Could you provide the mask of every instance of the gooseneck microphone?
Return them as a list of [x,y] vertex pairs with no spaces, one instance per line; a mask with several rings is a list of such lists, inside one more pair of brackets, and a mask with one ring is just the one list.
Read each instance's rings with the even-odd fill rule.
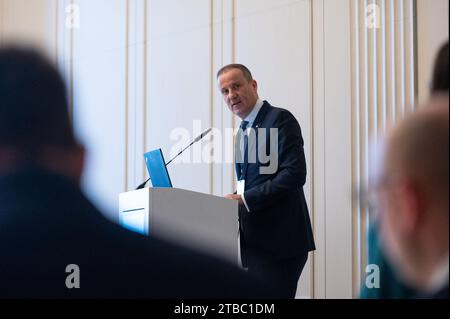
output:
[[139,190],[144,188],[148,181],[150,181],[150,178],[149,178],[141,184],[135,189],[138,190]]
[[196,138],[187,146],[183,149],[174,157],[166,164],[166,166],[168,165],[180,155],[187,149],[193,145],[195,143],[199,141],[205,136],[213,129],[209,128],[206,130]]
[[[206,130],[197,137],[187,146],[183,149],[176,155],[167,163],[164,165],[167,166],[174,160],[179,156],[187,149],[207,135],[212,129],[213,128],[209,128]],[[152,178],[148,178],[148,179],[137,187],[136,190],[143,189],[147,183]]]

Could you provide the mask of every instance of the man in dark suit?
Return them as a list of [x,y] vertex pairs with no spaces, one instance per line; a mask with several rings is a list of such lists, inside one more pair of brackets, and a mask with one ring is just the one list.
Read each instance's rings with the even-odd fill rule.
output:
[[236,171],[238,183],[238,190],[236,194],[226,195],[228,199],[239,200],[240,237],[242,262],[249,272],[271,280],[276,283],[285,298],[295,298],[298,281],[310,251],[315,248],[308,210],[303,189],[306,179],[306,165],[300,126],[294,116],[287,110],[271,106],[268,102],[258,99],[257,84],[247,67],[239,64],[232,64],[222,68],[217,75],[220,90],[229,109],[242,120],[236,141]]
[[448,93],[433,96],[431,100],[407,117],[390,132],[382,154],[382,166],[373,188],[377,201],[381,244],[388,259],[399,278],[419,293],[419,298],[448,298],[449,279],[449,122]]
[[45,58],[32,50],[0,47],[0,298],[219,298],[266,297],[265,288],[237,268],[214,259],[153,239],[130,232],[106,220],[81,192],[79,184],[83,169],[84,149],[76,140],[70,123],[64,83],[56,70]]

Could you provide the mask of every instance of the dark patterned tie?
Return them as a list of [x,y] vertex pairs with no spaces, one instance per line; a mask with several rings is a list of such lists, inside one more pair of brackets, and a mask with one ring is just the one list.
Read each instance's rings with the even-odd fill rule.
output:
[[241,122],[240,128],[244,131],[245,131],[249,123],[249,122],[244,120],[244,121]]
[[[247,149],[248,143],[248,139],[247,132],[246,130],[249,123],[249,122],[245,120],[241,122],[239,134],[238,135],[239,137],[237,141],[237,146],[236,151],[239,152],[237,157],[238,179],[239,180],[243,179],[245,177],[243,176],[244,164],[246,163],[247,157],[245,153]],[[243,142],[242,144],[242,140],[243,138]]]

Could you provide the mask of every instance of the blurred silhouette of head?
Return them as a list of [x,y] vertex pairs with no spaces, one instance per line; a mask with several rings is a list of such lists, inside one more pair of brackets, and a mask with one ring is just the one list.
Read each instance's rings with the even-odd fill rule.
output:
[[433,275],[438,267],[448,259],[449,221],[449,119],[448,94],[435,96],[425,105],[412,114],[408,116],[396,127],[392,131],[387,140],[383,157],[383,166],[378,182],[380,211],[379,216],[381,235],[383,246],[388,258],[396,268],[398,275],[414,288],[425,291],[432,289],[431,284]]
[[436,93],[449,90],[449,45],[448,40],[439,50],[435,60],[433,74],[432,85],[431,89],[432,93]]
[[0,51],[0,172],[13,170],[26,165],[38,165],[55,170],[79,179],[84,154],[83,150],[76,141],[70,120],[66,92],[64,83],[56,68],[40,53],[32,49],[17,47],[2,47]]

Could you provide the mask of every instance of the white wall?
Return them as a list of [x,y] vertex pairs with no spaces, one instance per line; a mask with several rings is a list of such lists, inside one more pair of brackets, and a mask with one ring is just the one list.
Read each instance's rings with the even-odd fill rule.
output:
[[129,91],[126,66],[127,46],[126,25],[127,27],[126,3],[121,0],[77,0],[80,10],[80,27],[73,30],[73,44],[72,55],[68,58],[73,60],[73,78],[74,94],[73,119],[75,127],[82,141],[86,145],[88,157],[84,181],[85,191],[115,219],[118,201],[117,194],[123,191],[125,187],[127,146],[126,134],[127,130],[126,116],[128,103],[126,95]]
[[[324,140],[314,140],[315,145],[321,149],[317,159],[322,166],[316,168],[324,170],[323,177],[323,183],[318,195],[323,197],[318,201],[324,205],[323,217],[324,223],[324,230],[315,233],[325,235],[324,248],[324,274],[323,278],[325,289],[320,296],[324,298],[352,298],[352,292],[352,224],[351,209],[352,205],[351,188],[351,124],[351,107],[350,38],[349,34],[350,26],[349,1],[341,0],[337,1],[324,1],[323,8],[323,19],[324,23],[323,38],[324,48],[320,56],[323,60],[323,84],[315,82],[321,89],[323,85],[323,102],[320,115],[321,119],[317,124],[317,129],[323,134]],[[322,226],[317,222],[316,227]]]
[[[190,1],[176,0],[150,0],[148,4],[148,35],[147,39],[148,49],[148,59],[147,72],[148,78],[147,89],[148,103],[146,127],[146,151],[161,147],[167,160],[177,154],[180,148],[172,149],[173,145],[178,142],[180,137],[173,136],[176,140],[171,139],[171,135],[176,128],[187,130],[190,137],[184,141],[185,146],[208,127],[214,126],[212,115],[215,111],[211,102],[213,82],[211,50],[212,46],[211,33],[211,2],[207,0],[194,0]],[[196,143],[193,148],[188,150],[175,162],[168,167],[172,182],[176,187],[207,193],[212,193],[212,178],[210,165],[203,163],[191,163],[195,160],[194,151],[198,157],[202,150],[202,143]],[[194,129],[194,121],[198,121],[202,126]]]
[[[75,128],[90,152],[83,186],[91,198],[106,211],[111,218],[116,219],[118,193],[132,189],[147,177],[142,154],[150,149],[161,147],[167,160],[174,144],[180,141],[171,139],[170,134],[175,128],[184,128],[193,136],[211,125],[222,132],[238,123],[223,103],[216,87],[215,73],[222,65],[233,62],[245,63],[250,67],[259,83],[260,96],[275,105],[290,109],[302,125],[308,168],[306,192],[311,212],[317,247],[302,276],[298,297],[351,298],[358,284],[360,269],[354,265],[355,248],[353,244],[354,218],[352,214],[352,176],[355,164],[352,160],[352,95],[351,6],[349,0],[76,0],[0,0],[0,41],[26,36],[46,49],[58,64],[68,83]],[[169,167],[174,186],[213,194],[222,195],[234,190],[233,164],[174,164]],[[446,33],[440,27],[429,31],[431,24],[448,26],[448,1],[418,1],[418,36],[439,44]],[[419,92],[423,91],[426,65],[435,52],[419,41],[418,56]],[[76,29],[66,28],[66,5],[77,4],[80,10],[80,27]],[[207,140],[195,147],[205,150],[209,144]],[[193,127],[195,121],[201,121],[201,127]],[[221,152],[229,151],[222,145]],[[187,153],[184,160],[194,155]]]
[[417,39],[418,61],[418,92],[419,102],[422,102],[428,98],[432,75],[434,60],[439,49],[444,42],[448,41],[449,33],[449,0],[417,0]]

